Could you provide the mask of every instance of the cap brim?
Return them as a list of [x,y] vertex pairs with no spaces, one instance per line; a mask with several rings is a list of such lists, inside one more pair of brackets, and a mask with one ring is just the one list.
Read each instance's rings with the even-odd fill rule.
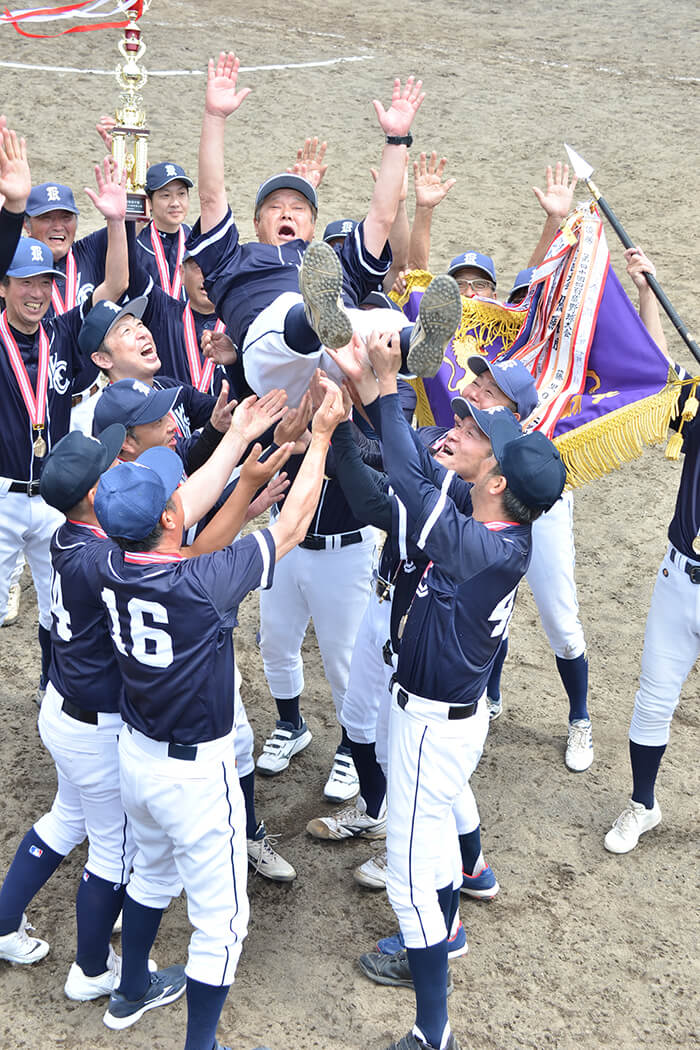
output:
[[108,469],[117,457],[122,448],[126,435],[126,428],[120,423],[113,423],[108,426],[100,434],[98,439],[105,449],[106,453],[106,464],[101,473]]
[[505,446],[509,443],[522,437],[522,432],[516,421],[505,418],[492,419],[490,438],[493,452],[496,459],[500,462]]
[[53,277],[64,278],[65,274],[58,270],[51,268],[47,268],[32,266],[26,266],[15,269],[9,269],[4,276],[9,277],[23,278],[47,275]]
[[131,417],[128,425],[133,426],[156,422],[171,411],[180,391],[180,386],[175,388],[153,389],[153,396],[147,399],[142,411]]
[[150,186],[146,185],[146,190],[149,192],[153,192],[175,181],[180,181],[186,184],[191,189],[194,185],[193,181],[188,176],[184,175],[176,175],[165,179],[156,185]]
[[183,463],[179,456],[171,449],[164,446],[156,446],[147,450],[138,458],[136,462],[154,471],[160,479],[169,498],[182,481]]

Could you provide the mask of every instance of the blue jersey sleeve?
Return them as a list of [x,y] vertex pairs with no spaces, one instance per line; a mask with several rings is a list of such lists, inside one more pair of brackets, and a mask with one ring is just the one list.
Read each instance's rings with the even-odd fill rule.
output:
[[[272,585],[276,555],[275,543],[268,529],[264,529],[249,534],[220,551],[203,556],[200,580],[220,616],[224,617],[235,613],[243,598],[252,590],[267,589]],[[201,559],[195,558],[196,565]]]
[[385,244],[381,255],[378,259],[367,250],[364,237],[364,219],[355,229],[353,233],[344,239],[338,250],[343,272],[343,298],[347,306],[358,307],[372,291],[381,290],[383,280],[391,267],[392,255],[388,240]]
[[359,521],[376,526],[387,532],[392,528],[392,501],[387,492],[388,487],[385,475],[373,469],[364,462],[360,450],[353,438],[350,424],[346,422],[339,425],[333,435],[332,446],[335,453],[335,464],[336,474],[352,513]]

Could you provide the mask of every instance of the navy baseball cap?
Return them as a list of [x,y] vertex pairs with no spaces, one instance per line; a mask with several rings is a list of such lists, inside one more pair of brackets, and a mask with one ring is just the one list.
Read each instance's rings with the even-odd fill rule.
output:
[[84,319],[78,337],[78,345],[84,354],[91,354],[97,351],[111,329],[122,317],[129,315],[141,319],[148,303],[148,298],[142,296],[130,300],[124,307],[108,300],[104,300],[98,303],[92,308]]
[[461,269],[469,267],[481,270],[495,285],[496,283],[496,277],[495,264],[490,256],[477,252],[469,251],[459,255],[451,260],[447,273],[452,276]]
[[491,441],[494,454],[512,492],[530,509],[549,510],[561,496],[566,480],[566,470],[556,447],[540,430],[513,437],[508,427],[497,421],[492,431]]
[[487,409],[480,409],[463,397],[459,396],[452,399],[451,404],[454,413],[462,419],[471,416],[483,433],[490,439],[497,423],[507,430],[513,439],[521,434],[521,425],[507,406],[497,406]]
[[510,302],[515,294],[529,287],[535,267],[529,267],[518,272],[515,279],[513,286],[510,291],[508,297],[507,302]]
[[94,507],[96,515],[103,529],[109,536],[135,540],[142,540],[154,530],[167,503],[182,479],[183,466],[180,457],[169,448],[158,446],[147,450],[136,461],[120,463],[101,477],[96,493]]
[[467,360],[467,366],[476,376],[489,371],[498,387],[510,400],[514,402],[521,420],[525,420],[534,410],[538,402],[538,395],[534,379],[529,371],[521,362],[514,360],[507,360],[499,363],[491,362],[486,358],[480,355],[472,355]]
[[257,192],[255,202],[255,213],[270,194],[280,189],[289,189],[294,190],[304,196],[314,210],[318,211],[318,200],[316,191],[312,184],[304,177],[291,173],[280,173],[269,178],[260,185]]
[[386,294],[378,290],[374,290],[369,293],[359,305],[361,309],[368,308],[389,308],[399,312],[403,312],[396,302],[395,302]]
[[356,221],[347,219],[343,220],[336,220],[328,224],[325,229],[323,235],[323,240],[327,242],[338,239],[343,239],[354,232],[358,224]]
[[102,473],[110,467],[121,450],[126,434],[125,426],[115,423],[105,429],[98,438],[87,436],[78,430],[71,431],[54,446],[45,462],[40,481],[40,494],[46,503],[65,513],[81,501],[96,482]]
[[104,388],[95,406],[93,431],[98,435],[114,423],[120,423],[128,428],[134,426],[156,422],[171,410],[180,392],[181,387],[171,387],[164,389],[156,389],[136,379],[123,379]]
[[187,176],[183,168],[179,165],[173,162],[160,162],[149,167],[147,171],[146,180],[146,189],[147,193],[151,193],[174,181],[179,180],[184,182],[186,186],[190,188],[194,185],[192,180]]
[[75,203],[73,192],[69,187],[61,184],[45,182],[32,188],[25,206],[25,215],[30,216],[41,215],[54,210],[64,210],[79,215],[79,210]]
[[49,247],[41,241],[28,237],[21,237],[19,241],[10,265],[6,272],[7,277],[23,278],[42,275],[49,275],[53,277],[64,277],[65,275],[55,268],[53,255]]

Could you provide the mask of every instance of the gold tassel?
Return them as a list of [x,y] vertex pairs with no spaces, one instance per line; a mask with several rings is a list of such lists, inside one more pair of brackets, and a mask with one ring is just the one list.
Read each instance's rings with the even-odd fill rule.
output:
[[698,400],[696,394],[697,382],[694,382],[684,405],[682,412],[682,420],[685,422],[689,422],[695,418],[698,408]]
[[665,458],[669,460],[675,461],[679,460],[682,451],[683,439],[681,432],[675,432],[670,436],[665,449]]

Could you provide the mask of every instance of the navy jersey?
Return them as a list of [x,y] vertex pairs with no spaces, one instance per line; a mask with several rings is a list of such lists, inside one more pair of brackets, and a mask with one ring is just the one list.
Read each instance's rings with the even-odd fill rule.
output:
[[[76,305],[81,305],[105,279],[105,264],[107,248],[107,231],[105,227],[74,242],[71,249],[76,267]],[[65,301],[66,279],[55,278],[54,282],[63,300]],[[54,267],[65,275],[68,256],[54,263]],[[56,316],[53,302],[47,311],[46,318]]]
[[254,532],[218,552],[187,559],[178,554],[131,554],[113,550],[103,558],[98,570],[102,600],[109,615],[113,643],[125,688],[122,715],[126,723],[153,739],[191,745],[224,736],[232,730],[234,709],[234,654],[232,636],[238,605],[249,591],[271,586],[276,550],[269,530]]
[[431,559],[416,588],[401,637],[397,675],[404,688],[428,698],[449,703],[467,703],[477,700],[485,689],[495,655],[510,620],[519,583],[528,567],[531,549],[531,527],[507,522],[483,523],[461,513],[449,497],[444,483],[440,490],[424,474],[418,451],[402,416],[396,395],[381,398],[382,441],[386,464],[394,487],[407,509],[410,532],[418,547]]
[[[151,331],[161,363],[162,372],[180,383],[196,386],[189,364],[185,334],[185,304],[174,299],[155,285],[148,296],[148,303],[142,319],[147,328]],[[223,380],[228,380],[230,387],[230,396],[240,399],[250,392],[243,377],[241,358],[230,369],[216,364],[206,393],[218,396]],[[199,362],[201,367],[206,362],[200,350],[202,334],[207,330],[214,330],[218,321],[216,313],[202,314],[192,310]]]
[[[163,247],[165,260],[167,264],[169,277],[171,285],[176,276],[178,268],[179,246],[179,231],[174,234],[158,231],[151,221],[141,230],[136,239],[139,264],[153,280],[154,284],[162,288],[161,278],[151,238],[151,231],[155,230]],[[178,296],[178,301],[186,302],[187,298],[183,285]],[[182,229],[186,239],[191,231],[189,226],[183,223]]]
[[[82,322],[82,307],[77,307],[61,316],[42,322],[49,342],[49,366],[46,417],[44,435],[48,451],[68,432],[70,425],[71,399],[74,388],[74,377],[83,373],[84,360],[78,348],[77,338]],[[3,410],[3,436],[0,442],[0,475],[20,482],[39,479],[44,460],[34,456],[33,446],[34,436],[30,419],[7,352],[0,337],[0,398]],[[9,326],[19,349],[33,392],[36,388],[39,355],[39,332],[29,336]],[[92,299],[88,299],[86,306],[90,308]]]
[[172,410],[173,415],[177,422],[183,436],[187,438],[191,436],[192,432],[204,426],[210,418],[216,402],[216,398],[210,394],[200,392],[190,385],[182,383],[170,376],[158,373],[153,380],[153,388],[160,389],[179,387],[179,392]]
[[104,560],[106,551],[114,546],[98,526],[68,520],[56,530],[51,541],[52,577],[51,581],[52,655],[49,678],[62,697],[84,710],[103,712],[118,712],[122,691],[122,681],[110,639],[107,615],[99,597],[99,589],[96,583],[96,566]]
[[[285,292],[299,293],[298,271],[308,242],[299,239],[277,246],[256,242],[240,243],[238,231],[230,209],[215,227],[203,234],[198,219],[187,242],[187,249],[202,269],[206,289],[236,346],[242,349],[248,328],[259,313]],[[346,237],[341,255],[344,280],[344,300],[348,306],[357,306],[387,273],[391,264],[391,253],[387,243],[381,258],[377,260],[364,249],[363,233],[360,224],[356,231],[357,237]]]
[[[683,423],[682,431],[684,460],[674,512],[668,531],[668,537],[671,543],[680,553],[694,561],[700,560],[700,552],[693,547],[693,542],[700,534],[700,412],[691,420]],[[680,421],[680,413],[690,392],[690,386],[682,388],[679,404],[679,414],[672,425],[677,429]],[[688,374],[678,368],[681,378],[685,378]]]

